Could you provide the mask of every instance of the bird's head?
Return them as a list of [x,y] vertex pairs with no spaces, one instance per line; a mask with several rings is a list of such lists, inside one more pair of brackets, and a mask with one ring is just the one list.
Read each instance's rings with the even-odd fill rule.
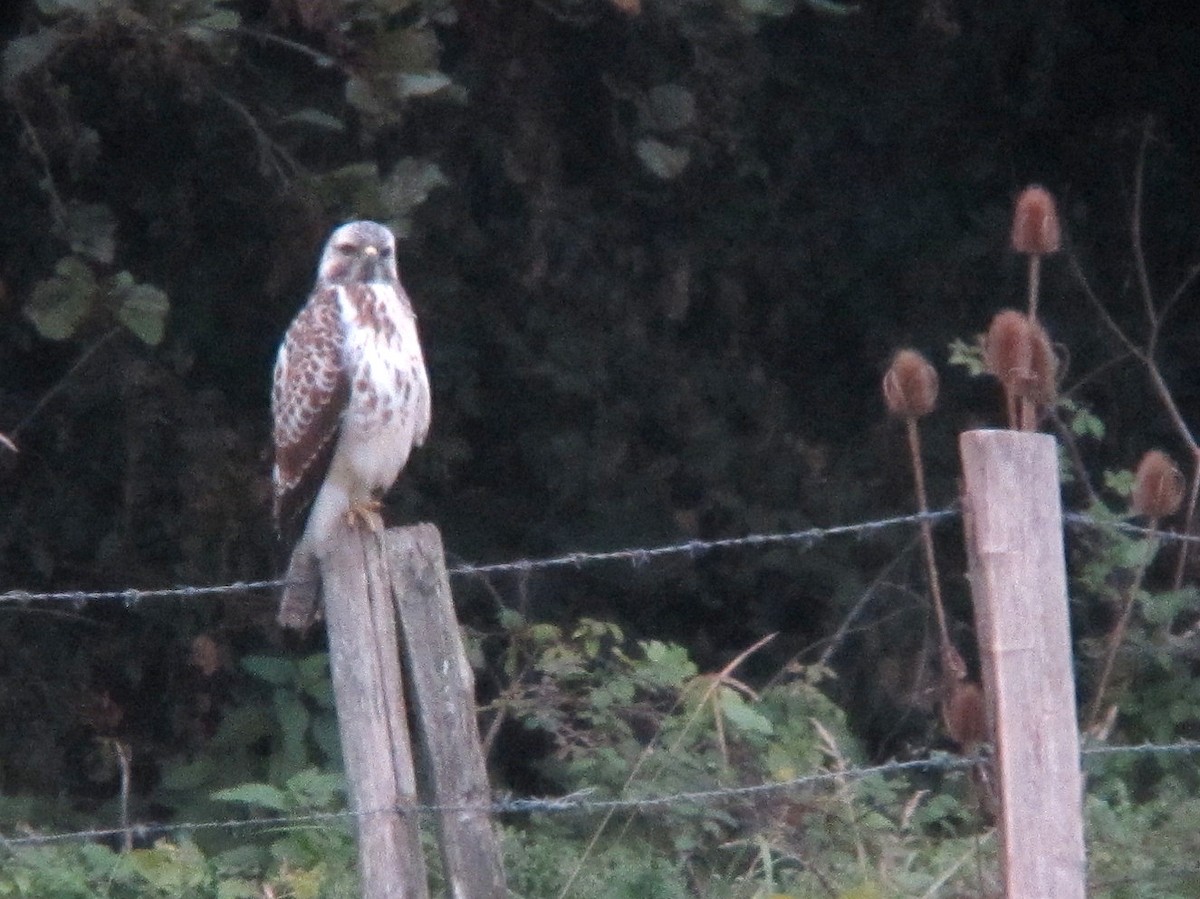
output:
[[319,265],[318,274],[321,282],[336,284],[383,282],[396,282],[398,278],[395,255],[395,237],[387,227],[371,221],[352,221],[335,229],[326,244]]

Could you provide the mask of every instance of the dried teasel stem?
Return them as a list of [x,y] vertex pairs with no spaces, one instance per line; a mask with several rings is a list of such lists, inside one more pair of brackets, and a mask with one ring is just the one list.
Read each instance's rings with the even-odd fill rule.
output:
[[[1144,454],[1137,467],[1131,497],[1131,513],[1148,517],[1148,527],[1151,532],[1157,531],[1161,519],[1176,513],[1182,505],[1185,491],[1185,479],[1172,459],[1160,450],[1151,450]],[[1148,565],[1157,553],[1159,542],[1157,537],[1152,536],[1144,556],[1126,593],[1121,616],[1109,637],[1107,649],[1094,696],[1089,708],[1088,729],[1093,732],[1101,727],[1105,718],[1103,705],[1117,654],[1126,634]]]
[[1021,382],[1027,378],[1032,366],[1033,347],[1028,318],[1017,310],[1005,309],[994,316],[984,339],[984,360],[987,371],[998,379],[1004,389],[1008,427],[1015,430],[1019,427],[1018,404]]
[[1021,426],[1023,430],[1032,431],[1037,428],[1039,407],[1044,408],[1054,404],[1057,393],[1057,378],[1058,360],[1048,334],[1040,323],[1031,318],[1029,322],[1032,352],[1030,373],[1027,381],[1023,386],[1021,405]]
[[1042,256],[1058,252],[1061,248],[1061,228],[1054,197],[1049,191],[1039,185],[1030,185],[1021,192],[1015,206],[1011,236],[1011,245],[1015,251],[1029,256],[1028,299],[1028,314],[1031,321],[1036,322],[1040,279],[1040,263]]
[[[903,349],[896,353],[882,383],[884,397],[889,413],[904,420],[918,508],[922,516],[928,514],[928,503],[918,423],[918,419],[930,413],[936,407],[939,385],[937,372],[924,356],[915,350]],[[944,677],[948,676],[946,671],[950,653],[954,652],[950,639],[947,617],[944,610],[932,537],[932,527],[928,519],[923,516],[919,527],[928,582],[938,628],[940,651]]]

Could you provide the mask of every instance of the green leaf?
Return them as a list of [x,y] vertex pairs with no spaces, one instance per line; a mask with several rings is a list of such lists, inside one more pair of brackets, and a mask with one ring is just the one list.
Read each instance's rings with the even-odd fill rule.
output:
[[216,38],[233,31],[241,26],[241,17],[236,11],[227,9],[216,9],[211,14],[191,22],[183,29],[189,36],[201,41],[209,42]]
[[250,880],[239,878],[221,879],[217,885],[217,899],[261,899],[263,893],[259,885]]
[[280,123],[291,124],[303,124],[333,133],[344,133],[346,129],[345,123],[340,119],[326,112],[311,107],[296,111],[282,118]]
[[169,790],[193,790],[209,782],[217,769],[213,758],[203,757],[191,762],[171,765],[166,768],[161,776],[160,787]]
[[269,656],[246,656],[240,660],[240,666],[251,675],[276,686],[281,686],[293,683],[296,678],[296,664],[290,660],[282,658]]
[[16,82],[23,76],[41,67],[66,38],[66,34],[55,28],[43,28],[30,35],[10,40],[0,56],[0,68],[3,84],[6,89],[14,87]]
[[161,342],[164,335],[166,318],[171,306],[166,292],[152,285],[136,283],[128,272],[121,272],[114,278],[113,297],[119,304],[116,313],[118,320],[147,345],[156,346]]
[[407,236],[411,230],[410,216],[429,196],[435,189],[451,184],[436,163],[422,158],[406,157],[399,160],[381,187],[381,197],[390,214],[389,223],[399,238]]
[[719,707],[726,720],[742,733],[751,733],[770,737],[774,732],[774,727],[764,715],[749,705],[741,694],[728,687],[720,687],[717,696]]
[[396,76],[395,82],[396,94],[399,98],[421,97],[433,95],[443,91],[452,86],[451,78],[443,73],[435,70],[430,72],[416,73],[402,73]]
[[307,709],[297,696],[286,690],[281,689],[274,692],[273,702],[282,745],[271,761],[282,768],[282,773],[289,776],[293,772],[301,768],[307,761],[306,737],[311,717]]
[[130,867],[153,887],[170,895],[191,895],[209,880],[204,858],[194,844],[187,842],[176,844],[163,840],[150,849],[135,850],[124,857]]
[[217,791],[212,794],[212,798],[217,801],[242,803],[282,812],[290,810],[291,806],[285,793],[281,790],[268,784],[258,783],[251,783]]
[[664,687],[679,687],[697,674],[698,670],[690,658],[686,648],[679,645],[655,640],[639,642],[647,664],[639,666],[639,675],[654,684]]
[[98,293],[97,284],[89,266],[78,257],[66,256],[55,265],[55,275],[36,284],[24,308],[24,312],[42,336],[52,340],[63,340],[74,336],[78,328],[91,312]]
[[1134,472],[1130,470],[1122,470],[1118,471],[1104,470],[1103,479],[1105,488],[1123,497],[1130,497],[1134,481]]
[[296,799],[301,808],[324,809],[341,806],[345,788],[344,776],[340,773],[323,772],[314,768],[307,768],[290,777],[287,782],[287,789]]
[[646,169],[663,180],[670,180],[680,175],[690,163],[690,151],[685,147],[675,147],[653,138],[645,138],[638,141],[635,147],[635,154]]
[[106,0],[35,0],[35,4],[39,12],[49,17],[56,17],[72,13],[78,14],[89,17],[94,17],[104,8],[112,4]]
[[969,344],[958,337],[950,342],[948,364],[965,367],[970,376],[979,376],[986,373],[982,343],[978,340]]
[[644,107],[641,111],[644,127],[661,132],[673,132],[687,128],[696,122],[696,102],[694,92],[676,84],[660,84],[650,89],[647,94]]

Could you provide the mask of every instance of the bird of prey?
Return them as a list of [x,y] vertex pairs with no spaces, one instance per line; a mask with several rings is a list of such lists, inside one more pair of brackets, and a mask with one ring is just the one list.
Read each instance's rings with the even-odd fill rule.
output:
[[281,626],[305,629],[315,617],[320,588],[318,563],[324,543],[344,527],[382,528],[379,497],[394,483],[414,447],[424,443],[430,426],[431,398],[413,307],[398,278],[394,236],[387,227],[370,221],[352,221],[334,230],[322,251],[314,290],[287,330],[275,363],[272,394],[274,462],[274,521],[283,541],[294,544],[278,615]]

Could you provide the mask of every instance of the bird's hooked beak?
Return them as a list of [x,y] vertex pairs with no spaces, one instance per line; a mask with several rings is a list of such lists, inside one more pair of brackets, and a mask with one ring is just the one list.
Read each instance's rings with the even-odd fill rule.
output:
[[378,257],[380,255],[380,251],[378,247],[372,244],[368,244],[364,249],[364,255],[373,259]]

